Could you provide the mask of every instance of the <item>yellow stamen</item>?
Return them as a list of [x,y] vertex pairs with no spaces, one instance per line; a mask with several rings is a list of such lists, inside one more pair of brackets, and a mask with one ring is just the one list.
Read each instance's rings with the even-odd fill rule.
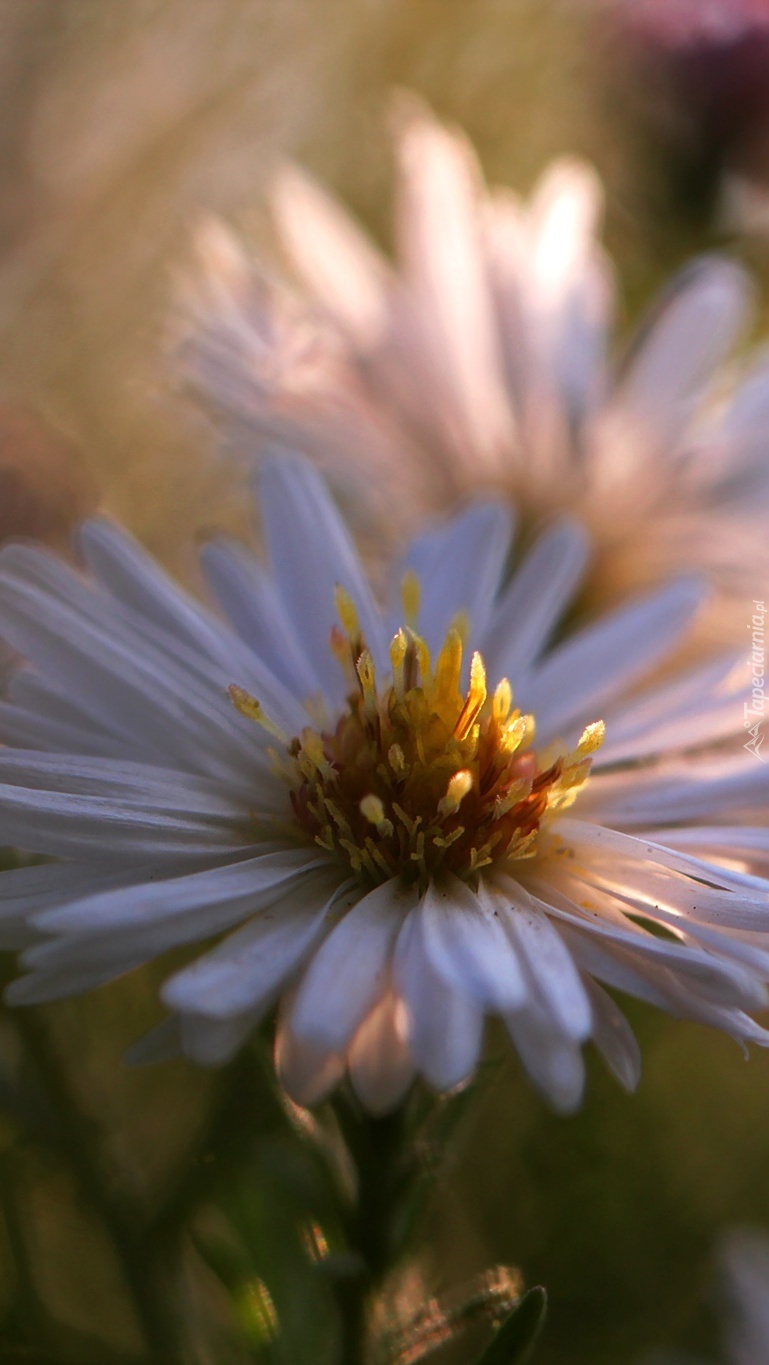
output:
[[405,631],[401,628],[392,639],[389,650],[393,676],[393,685],[396,697],[402,698],[405,691],[404,667],[408,646],[408,639]]
[[392,744],[388,751],[388,762],[393,772],[397,775],[403,774],[406,767],[405,758],[402,747],[397,744]]
[[492,712],[494,719],[498,726],[503,726],[507,720],[512,706],[513,695],[511,686],[507,678],[503,678],[497,685],[493,696],[492,707]]
[[449,782],[446,794],[438,804],[438,816],[446,816],[456,813],[464,799],[473,788],[473,774],[468,770],[461,770],[453,775]]
[[435,691],[439,703],[452,701],[459,691],[463,651],[462,641],[458,632],[454,629],[450,629],[436,661],[435,670]]
[[449,628],[454,631],[459,635],[463,648],[466,646],[470,630],[470,622],[468,614],[466,610],[460,610],[452,620]]
[[280,741],[271,748],[275,768],[289,787],[293,824],[298,836],[327,850],[367,886],[398,877],[422,889],[443,870],[472,883],[489,864],[505,869],[517,860],[539,856],[542,824],[572,805],[590,770],[591,758],[605,736],[602,721],[586,727],[572,753],[556,742],[540,753],[533,749],[535,718],[514,708],[510,681],[502,679],[489,697],[485,668],[480,653],[472,655],[469,688],[462,690],[465,620],[458,618],[449,629],[433,667],[426,642],[415,629],[419,606],[419,585],[414,574],[405,576],[402,589],[405,623],[390,643],[391,677],[382,684],[361,631],[358,614],[349,593],[339,586],[334,594],[340,621],[331,631],[331,647],[344,672],[347,702],[335,717],[316,707],[312,723],[290,740],[265,713],[260,703],[240,687],[229,688],[234,706]]
[[394,827],[391,821],[386,817],[384,806],[380,798],[373,793],[364,797],[360,803],[360,810],[366,820],[376,828],[378,833],[388,838],[393,832]]
[[593,753],[602,746],[605,736],[605,723],[600,720],[587,726],[582,733],[577,747],[576,754],[583,757]]
[[314,768],[327,780],[333,775],[333,769],[325,754],[321,737],[317,732],[308,727],[302,733],[301,739],[303,752],[309,759]]
[[344,630],[351,642],[359,641],[361,635],[358,614],[354,603],[349,593],[341,585],[337,585],[334,596],[337,613],[342,624]]
[[289,738],[285,733],[265,712],[260,702],[244,689],[232,683],[228,688],[228,694],[232,703],[238,711],[248,719],[256,722],[271,735],[285,745],[289,744]]
[[360,808],[361,812],[370,823],[376,827],[382,824],[385,818],[384,806],[380,798],[373,794],[369,794],[360,801]]
[[494,806],[494,819],[500,819],[510,810],[530,795],[532,787],[532,780],[524,778],[514,783],[507,791],[504,796],[496,796]]
[[404,685],[407,692],[416,687],[420,680],[425,680],[429,678],[431,670],[431,663],[430,652],[425,640],[410,629],[407,633],[407,645],[404,663]]
[[376,688],[376,678],[374,661],[370,652],[366,649],[361,653],[356,665],[356,671],[360,682],[363,699],[363,713],[367,720],[374,720],[378,714],[378,702]]
[[529,714],[517,716],[505,725],[500,740],[502,746],[508,754],[512,754],[522,746],[527,747],[533,740],[535,728],[534,717]]
[[421,585],[418,577],[413,570],[408,570],[403,578],[401,588],[401,598],[405,624],[413,629],[416,628],[421,602]]
[[472,656],[470,688],[464,705],[454,727],[454,734],[458,739],[463,740],[467,738],[481,711],[486,700],[487,694],[485,668],[480,654],[476,652]]

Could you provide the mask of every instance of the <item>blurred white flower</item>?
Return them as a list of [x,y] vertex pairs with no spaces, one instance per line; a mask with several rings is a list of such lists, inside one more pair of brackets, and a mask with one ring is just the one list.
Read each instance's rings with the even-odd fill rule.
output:
[[199,235],[201,270],[186,294],[181,357],[185,375],[222,423],[229,441],[251,457],[282,445],[298,446],[319,462],[367,532],[406,537],[426,510],[449,508],[482,489],[507,491],[530,530],[565,510],[577,513],[591,531],[593,550],[585,589],[592,605],[612,603],[692,566],[709,572],[720,592],[706,621],[712,633],[735,640],[743,625],[744,602],[761,595],[769,577],[767,418],[769,414],[769,363],[764,353],[751,360],[734,383],[718,369],[747,324],[749,285],[737,265],[716,257],[699,259],[675,279],[626,357],[617,364],[607,354],[615,298],[611,265],[596,237],[602,193],[595,172],[576,160],[555,163],[525,204],[508,191],[486,192],[468,144],[413,107],[402,118],[398,143],[397,268],[390,264],[339,206],[305,174],[290,168],[277,177],[272,201],[277,228],[291,268],[291,283],[250,260],[221,224],[209,224]]
[[728,1365],[762,1365],[769,1360],[769,1238],[758,1230],[734,1229],[723,1240],[720,1259],[725,1278],[728,1303],[725,1331]]
[[511,531],[508,507],[487,501],[414,541],[400,567],[401,601],[378,607],[335,507],[311,466],[283,458],[266,466],[260,490],[268,569],[229,542],[207,546],[203,564],[230,625],[185,596],[115,525],[93,521],[81,533],[87,579],[40,547],[9,546],[0,557],[0,626],[25,659],[1,712],[0,808],[6,840],[60,861],[4,874],[0,921],[4,944],[23,948],[30,973],[8,991],[17,1004],[82,992],[183,943],[205,942],[203,956],[171,974],[161,993],[172,1014],[149,1051],[179,1046],[205,1064],[226,1060],[279,999],[277,1062],[286,1088],[301,1103],[318,1101],[348,1071],[363,1105],[380,1112],[397,1103],[418,1071],[438,1090],[462,1084],[477,1067],[485,1014],[501,1015],[531,1077],[561,1110],[577,1105],[583,1086],[582,1043],[591,1036],[622,1084],[637,1083],[637,1047],[626,1021],[599,981],[748,1041],[769,1041],[745,1010],[764,1004],[769,965],[769,840],[750,820],[767,802],[769,769],[742,748],[742,693],[726,660],[639,693],[637,682],[674,646],[700,601],[699,586],[684,578],[633,602],[553,646],[552,631],[578,584],[589,550],[582,529],[562,521],[537,540],[505,587]]
[[[717,1257],[722,1305],[720,1314],[723,1349],[719,1357],[725,1365],[765,1365],[769,1358],[769,1236],[757,1229],[736,1227],[729,1230],[721,1239]],[[709,1365],[708,1361],[671,1351],[655,1352],[644,1358],[645,1365]]]

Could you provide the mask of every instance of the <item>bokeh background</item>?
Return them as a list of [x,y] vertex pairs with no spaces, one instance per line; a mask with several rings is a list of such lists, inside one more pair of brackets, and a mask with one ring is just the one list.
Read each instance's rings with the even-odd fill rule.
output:
[[[618,345],[668,272],[697,250],[724,249],[749,263],[764,299],[769,267],[769,16],[765,4],[551,0],[0,0],[0,536],[41,533],[62,549],[72,520],[97,504],[123,519],[173,571],[194,585],[194,542],[216,528],[252,535],[241,467],[220,459],[214,430],[187,401],[173,361],[174,313],[181,283],[194,268],[193,231],[205,216],[222,215],[260,252],[272,250],[263,190],[280,159],[294,157],[327,182],[387,246],[393,173],[388,125],[395,91],[413,89],[472,137],[489,180],[527,189],[551,157],[570,151],[594,160],[607,184],[606,240],[617,261],[624,299]],[[322,1182],[282,1112],[265,1098],[263,1045],[215,1077],[179,1062],[133,1072],[120,1064],[126,1046],[157,1019],[153,972],[144,972],[79,1001],[0,1017],[0,1360],[80,1365],[334,1361],[334,1320],[324,1261],[337,1254]],[[722,1230],[737,1223],[769,1228],[769,1056],[744,1059],[728,1040],[634,1007],[630,1012],[645,1054],[642,1089],[629,1099],[594,1065],[584,1109],[575,1119],[552,1116],[494,1035],[478,1100],[467,1107],[431,1203],[417,1276],[430,1292],[465,1284],[492,1262],[520,1266],[526,1284],[546,1283],[552,1304],[539,1365],[646,1365],[662,1350],[722,1360],[714,1253]],[[142,1334],[168,1343],[152,1355]]]

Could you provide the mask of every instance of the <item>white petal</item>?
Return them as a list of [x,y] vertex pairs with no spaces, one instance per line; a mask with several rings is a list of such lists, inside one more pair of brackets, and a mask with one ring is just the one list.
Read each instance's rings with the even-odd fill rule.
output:
[[[468,649],[479,647],[493,607],[495,597],[504,571],[512,536],[512,524],[510,510],[500,503],[478,502],[440,527],[431,529],[413,541],[405,558],[403,568],[412,570],[419,578],[421,589],[420,631],[432,652],[441,648],[450,625],[460,613],[466,613],[469,628]],[[394,630],[403,623],[393,618]]]
[[[9,986],[9,998],[17,1002],[61,998],[96,987],[176,946],[224,932],[261,910],[265,912],[258,921],[268,935],[273,919],[284,914],[290,920],[299,906],[299,918],[328,884],[323,874],[263,872],[261,884],[253,866],[237,865],[158,883],[140,884],[97,895],[72,906],[73,916],[104,906],[104,925],[64,933],[63,937],[36,942],[23,956],[24,964],[32,969],[33,974]],[[142,905],[142,892],[150,905]]]
[[605,820],[621,827],[652,826],[668,822],[674,825],[719,819],[726,810],[732,819],[756,809],[765,809],[769,798],[769,766],[742,755],[736,760],[710,764],[702,772],[694,762],[683,764],[677,776],[669,765],[660,772],[648,769],[605,775],[597,768],[580,804],[583,812],[600,821]]
[[405,916],[416,901],[416,894],[403,889],[398,882],[387,882],[365,895],[338,923],[315,955],[299,988],[291,1020],[291,1031],[298,1040],[306,1039],[327,1050],[336,1052],[344,1049],[382,991],[388,972],[392,948]]
[[575,932],[564,924],[563,933],[576,959],[585,970],[614,988],[621,990],[668,1012],[675,1017],[686,1018],[720,1029],[742,1043],[751,1041],[763,1046],[769,1045],[769,1033],[759,1027],[748,1015],[737,1009],[715,1004],[697,994],[696,984],[692,987],[655,962],[646,961],[612,944],[608,949],[592,935]]
[[339,890],[327,876],[304,880],[282,896],[211,951],[170,978],[161,989],[161,997],[169,1008],[213,1018],[223,1018],[246,1013],[257,1014],[268,1008],[326,930],[326,919]]
[[452,1089],[468,1080],[475,1070],[480,1054],[483,1029],[483,1011],[465,995],[449,987],[433,970],[423,943],[420,907],[416,907],[404,925],[397,941],[394,963],[394,985],[406,1008],[409,1050],[416,1066],[429,1082],[438,1090]]
[[383,327],[389,271],[384,259],[375,250],[369,240],[348,215],[314,180],[294,167],[287,167],[275,179],[273,202],[281,236],[296,266],[318,299],[351,333],[361,344],[371,344]]
[[750,288],[745,274],[734,262],[715,258],[706,258],[685,270],[666,293],[649,325],[619,395],[619,400],[626,411],[635,415],[659,438],[660,444],[673,442],[679,434],[703,385],[709,380],[715,367],[735,344],[747,318]]
[[650,670],[677,642],[703,599],[702,587],[697,580],[680,579],[661,590],[610,613],[555,648],[520,686],[517,699],[520,706],[536,711],[539,742],[547,741],[581,718],[598,719],[597,709],[610,700],[637,677]]
[[[125,735],[153,748],[160,761],[172,761],[193,771],[237,772],[243,765],[243,736],[248,734],[255,754],[257,749],[256,727],[238,717],[225,694],[228,683],[235,681],[255,692],[276,720],[295,734],[304,722],[296,707],[253,655],[239,661],[246,652],[234,635],[229,635],[234,676],[220,671],[212,677],[214,665],[182,644],[150,642],[146,632],[135,631],[107,600],[96,610],[94,592],[84,603],[77,600],[86,592],[67,568],[26,546],[10,546],[0,554],[0,626],[9,642],[92,713],[105,730]],[[49,584],[41,587],[33,581],[32,567],[49,577],[71,575],[67,601],[56,598]],[[11,568],[23,554],[26,558],[23,574]]]
[[276,1031],[275,1050],[275,1065],[281,1083],[292,1100],[301,1106],[313,1106],[321,1102],[343,1078],[345,1066],[344,1057],[317,1046],[309,1041],[296,1039],[290,1028],[291,998],[287,997],[282,1007]]
[[484,1010],[506,1011],[520,1005],[526,997],[526,987],[516,954],[497,917],[496,897],[477,895],[456,877],[446,876],[439,886],[431,884],[424,898],[421,915],[424,946],[432,966],[449,986],[470,997]]
[[392,992],[386,992],[360,1026],[350,1046],[348,1057],[348,1064],[352,1085],[363,1107],[370,1113],[378,1115],[389,1113],[401,1102],[414,1078],[415,1069],[407,1047],[405,1010],[402,1004]]
[[124,1055],[123,1060],[126,1065],[133,1066],[151,1065],[172,1060],[182,1054],[182,1043],[179,1017],[173,1016],[164,1020],[130,1047]]
[[591,1002],[593,1017],[592,1038],[610,1070],[625,1090],[632,1093],[637,1087],[640,1078],[641,1058],[639,1045],[624,1016],[610,996],[588,977],[585,983]]
[[570,1113],[577,1109],[581,1101],[584,1087],[584,1065],[579,1047],[554,1026],[550,1013],[532,1000],[525,1009],[506,1015],[505,1022],[525,1068],[531,1078],[559,1113]]
[[527,966],[557,1024],[566,1036],[579,1043],[590,1035],[592,1019],[590,1004],[579,973],[563,940],[547,916],[519,884],[508,878],[496,878],[500,904],[506,899],[508,910],[502,921]]
[[148,858],[189,857],[197,860],[233,851],[246,844],[246,837],[239,831],[236,813],[221,807],[203,811],[190,810],[191,798],[172,806],[149,795],[145,799],[125,800],[120,797],[98,797],[66,792],[50,792],[2,784],[0,788],[0,816],[4,838],[10,843],[35,852],[62,857],[87,855],[100,861],[119,853],[123,858],[133,855]]
[[320,683],[298,643],[293,626],[277,595],[273,584],[257,561],[234,543],[219,541],[204,546],[201,552],[201,562],[208,581],[218,600],[239,635],[262,657],[269,660],[275,677],[297,698],[304,701],[319,689]]
[[31,925],[36,915],[54,907],[54,913],[65,903],[105,888],[124,887],[138,880],[144,881],[146,875],[142,867],[93,867],[86,864],[47,864],[42,866],[34,866],[11,869],[2,874],[2,896],[0,900],[0,945],[5,948],[23,946],[37,935]]
[[265,464],[260,479],[263,527],[277,590],[290,619],[301,629],[300,643],[329,698],[341,701],[344,695],[344,678],[329,648],[330,629],[339,624],[335,604],[335,590],[339,585],[349,593],[357,611],[363,636],[378,666],[383,670],[389,661],[388,646],[380,614],[346,528],[321,477],[306,462],[286,455]]
[[496,607],[488,631],[488,641],[481,646],[491,680],[505,676],[514,682],[520,672],[531,667],[548,640],[577,589],[588,560],[589,543],[587,534],[579,523],[565,520],[542,534],[532,548]]
[[537,902],[553,917],[612,943],[638,957],[659,962],[693,985],[699,995],[717,1005],[756,1008],[766,1004],[766,991],[755,975],[714,954],[687,943],[662,939],[625,917],[622,902],[593,888],[589,904],[584,906],[559,892],[555,885],[543,882],[539,886],[532,880],[542,899]]
[[153,558],[115,525],[104,519],[95,519],[81,527],[79,538],[85,561],[96,579],[103,584],[112,596],[135,613],[141,622],[151,622],[163,632],[181,640],[191,647],[218,660],[221,648],[220,626],[208,617],[202,606],[182,591],[163,571]]
[[418,339],[418,356],[427,362],[425,380],[433,385],[439,403],[460,433],[460,443],[469,447],[474,458],[487,471],[498,467],[500,452],[510,447],[514,428],[504,386],[501,353],[483,251],[477,206],[479,178],[472,151],[460,136],[453,136],[420,110],[405,120],[399,143],[399,199],[397,211],[398,245]]
[[623,699],[611,713],[603,713],[608,735],[595,761],[595,769],[632,759],[663,755],[693,747],[698,744],[714,744],[718,739],[734,734],[742,725],[744,686],[743,669],[735,670],[735,656],[727,656],[705,665],[628,701]]
[[[140,931],[149,925],[181,919],[188,925],[193,921],[200,937],[206,937],[234,923],[230,916],[243,917],[266,906],[293,882],[316,873],[328,863],[324,857],[315,858],[310,850],[283,849],[178,876],[173,875],[174,868],[164,869],[162,880],[136,877],[137,885],[89,894],[91,888],[85,884],[80,895],[59,898],[70,902],[39,911],[34,918],[36,926],[49,933],[108,933],[123,930]],[[58,870],[66,873],[66,865]]]
[[208,1067],[218,1067],[225,1064],[243,1044],[254,1027],[255,1021],[250,1016],[215,1019],[193,1015],[181,1015],[179,1022],[181,1046],[184,1053],[200,1065]]

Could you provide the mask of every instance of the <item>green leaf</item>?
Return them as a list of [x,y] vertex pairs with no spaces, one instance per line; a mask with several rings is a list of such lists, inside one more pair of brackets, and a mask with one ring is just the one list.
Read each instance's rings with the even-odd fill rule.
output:
[[528,1365],[545,1320],[547,1298],[545,1288],[535,1287],[526,1293],[520,1300],[513,1311],[497,1332],[493,1340],[477,1361],[477,1365]]

